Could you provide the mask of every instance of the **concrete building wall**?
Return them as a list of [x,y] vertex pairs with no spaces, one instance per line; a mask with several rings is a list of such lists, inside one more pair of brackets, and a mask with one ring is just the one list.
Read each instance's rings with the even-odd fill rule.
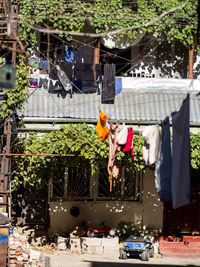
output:
[[[154,229],[162,230],[163,218],[163,206],[159,199],[158,195],[155,188],[154,177],[154,172],[149,170],[145,172],[143,179],[143,184],[142,193],[143,195],[141,203],[131,202],[126,202],[112,201],[84,203],[85,202],[66,202],[62,201],[58,202],[49,202],[50,212],[50,225],[49,234],[52,234],[56,232],[66,232],[71,228],[81,224],[83,221],[87,223],[92,226],[98,226],[104,220],[108,226],[116,227],[120,221],[134,222],[138,228],[145,227],[149,228]],[[77,217],[72,217],[70,214],[70,208],[74,206],[79,207],[80,211],[80,215]]]

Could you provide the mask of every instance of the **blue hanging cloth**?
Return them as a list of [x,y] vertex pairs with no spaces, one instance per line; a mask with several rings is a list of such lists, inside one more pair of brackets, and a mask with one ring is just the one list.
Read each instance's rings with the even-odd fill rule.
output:
[[189,117],[190,109],[190,98],[188,94],[181,107],[180,110],[172,113],[173,143],[172,141],[173,146],[172,163],[172,203],[174,209],[185,205],[190,203],[191,186],[190,181],[190,177],[191,157],[190,152],[191,154],[190,145],[190,121]]
[[71,62],[74,60],[74,56],[73,49],[71,47],[67,47],[66,45],[65,50],[66,54],[65,57],[65,61],[67,62]]

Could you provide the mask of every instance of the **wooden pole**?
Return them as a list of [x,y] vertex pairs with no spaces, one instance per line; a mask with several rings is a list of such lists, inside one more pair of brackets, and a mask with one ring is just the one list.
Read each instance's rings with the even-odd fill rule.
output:
[[93,65],[92,69],[93,69],[94,80],[94,84],[97,85],[96,79],[96,75],[95,66],[97,64],[99,64],[100,60],[100,39],[98,38],[97,40],[98,44],[97,42],[97,47],[94,48],[94,58]]
[[190,45],[189,52],[189,77],[187,78],[192,79],[193,79],[193,72],[194,58],[194,45],[192,45],[191,47]]
[[98,44],[97,42],[97,47],[94,48],[94,64],[99,64],[100,62],[100,39],[98,38],[97,40]]

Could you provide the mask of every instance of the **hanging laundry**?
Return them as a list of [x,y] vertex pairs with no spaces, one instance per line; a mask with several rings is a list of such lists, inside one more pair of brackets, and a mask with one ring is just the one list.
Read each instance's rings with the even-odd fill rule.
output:
[[72,80],[72,63],[64,62],[62,62],[60,66],[60,67],[65,73],[71,82]]
[[79,47],[74,49],[74,61],[77,63],[83,63],[82,57],[83,59],[82,52],[82,46]]
[[48,92],[52,94],[58,94],[56,93],[63,91],[61,90],[65,90],[64,89],[60,81],[56,80],[54,80],[50,79],[49,84],[49,88]]
[[122,149],[122,152],[129,152],[129,151],[131,152],[131,156],[133,156],[133,129],[134,128],[130,127],[128,129],[127,141],[125,145]]
[[108,118],[106,114],[104,114],[100,109],[99,115],[99,119],[97,123],[96,130],[97,134],[98,132],[99,139],[102,139],[100,140],[105,141],[107,138],[109,134],[108,122]]
[[31,78],[29,79],[30,83],[29,87],[32,88],[37,88],[38,86],[38,79]]
[[115,77],[115,95],[116,95],[120,93],[121,93],[122,89],[122,78],[118,77]]
[[155,182],[156,188],[162,202],[164,202],[168,201],[172,199],[171,191],[172,171],[172,164],[171,149],[170,130],[169,117],[167,117],[162,123],[162,131],[161,135],[160,142],[156,164],[155,173]]
[[183,102],[181,107],[179,111],[172,113],[173,140],[172,143],[173,147],[172,162],[172,205],[174,209],[190,203],[191,186],[190,181],[190,169],[191,165],[190,134],[189,130],[190,124],[189,114],[190,110],[190,102],[189,93],[186,98]]
[[77,80],[84,81],[94,81],[94,76],[92,68],[92,65],[83,63],[76,63],[74,67],[74,75]]
[[82,51],[83,63],[91,65],[93,65],[94,61],[94,47],[84,45],[83,47],[82,45]]
[[151,165],[155,163],[157,158],[158,151],[160,139],[159,126],[157,125],[151,125],[153,126],[148,126],[144,129],[143,134],[142,134],[145,140],[143,147],[143,158],[145,162],[147,165]]
[[39,85],[38,86],[39,88],[48,89],[48,82],[49,82],[47,78],[40,78],[39,81]]
[[65,57],[65,61],[68,62],[73,62],[74,58],[73,48],[71,47],[67,47],[66,45],[65,50],[66,54]]
[[43,71],[44,70],[46,72],[48,72],[48,68],[49,64],[48,65],[48,60],[44,59],[40,59],[40,62],[39,69]]
[[59,64],[65,60],[65,53],[66,55],[65,51],[65,47],[60,48],[56,49],[56,63]]
[[55,66],[52,66],[50,70],[49,77],[50,79],[54,80],[58,80],[59,78],[58,79],[58,74]]
[[102,74],[101,65],[99,64],[95,64],[96,77],[96,81],[97,79],[100,83],[102,80]]
[[118,132],[119,123],[117,123],[115,127],[112,122],[110,125],[109,140],[109,154],[108,169],[110,184],[110,191],[112,191],[112,185],[113,179],[115,179],[118,177],[119,173],[119,168],[118,168],[116,155],[117,149],[116,139]]
[[104,104],[114,104],[115,94],[115,65],[106,65],[108,64],[104,65],[104,75],[103,86],[101,99],[101,103]]
[[128,127],[126,126],[122,126],[122,127],[118,133],[116,139],[116,144],[119,145],[125,145],[127,143],[128,131]]

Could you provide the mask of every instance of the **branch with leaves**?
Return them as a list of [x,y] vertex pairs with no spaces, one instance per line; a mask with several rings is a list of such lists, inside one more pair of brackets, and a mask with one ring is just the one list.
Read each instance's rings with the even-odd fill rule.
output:
[[[63,0],[37,0],[33,1],[29,0],[18,0],[20,7],[20,23],[19,34],[21,39],[25,41],[29,39],[36,42],[36,31],[47,33],[55,33],[66,37],[69,41],[74,36],[86,36],[95,38],[100,37],[104,37],[108,35],[117,35],[119,39],[123,38],[125,35],[132,39],[136,38],[139,34],[151,33],[157,36],[165,35],[169,42],[176,39],[181,40],[186,46],[194,44],[194,36],[196,35],[198,22],[197,5],[197,0],[169,0],[165,1],[159,0],[154,1],[142,0],[138,0],[136,5],[128,4],[124,4],[122,0],[101,0],[89,1],[71,0],[67,1]],[[89,26],[91,33],[85,32],[85,25]],[[45,22],[49,27],[49,29],[44,28]]]

